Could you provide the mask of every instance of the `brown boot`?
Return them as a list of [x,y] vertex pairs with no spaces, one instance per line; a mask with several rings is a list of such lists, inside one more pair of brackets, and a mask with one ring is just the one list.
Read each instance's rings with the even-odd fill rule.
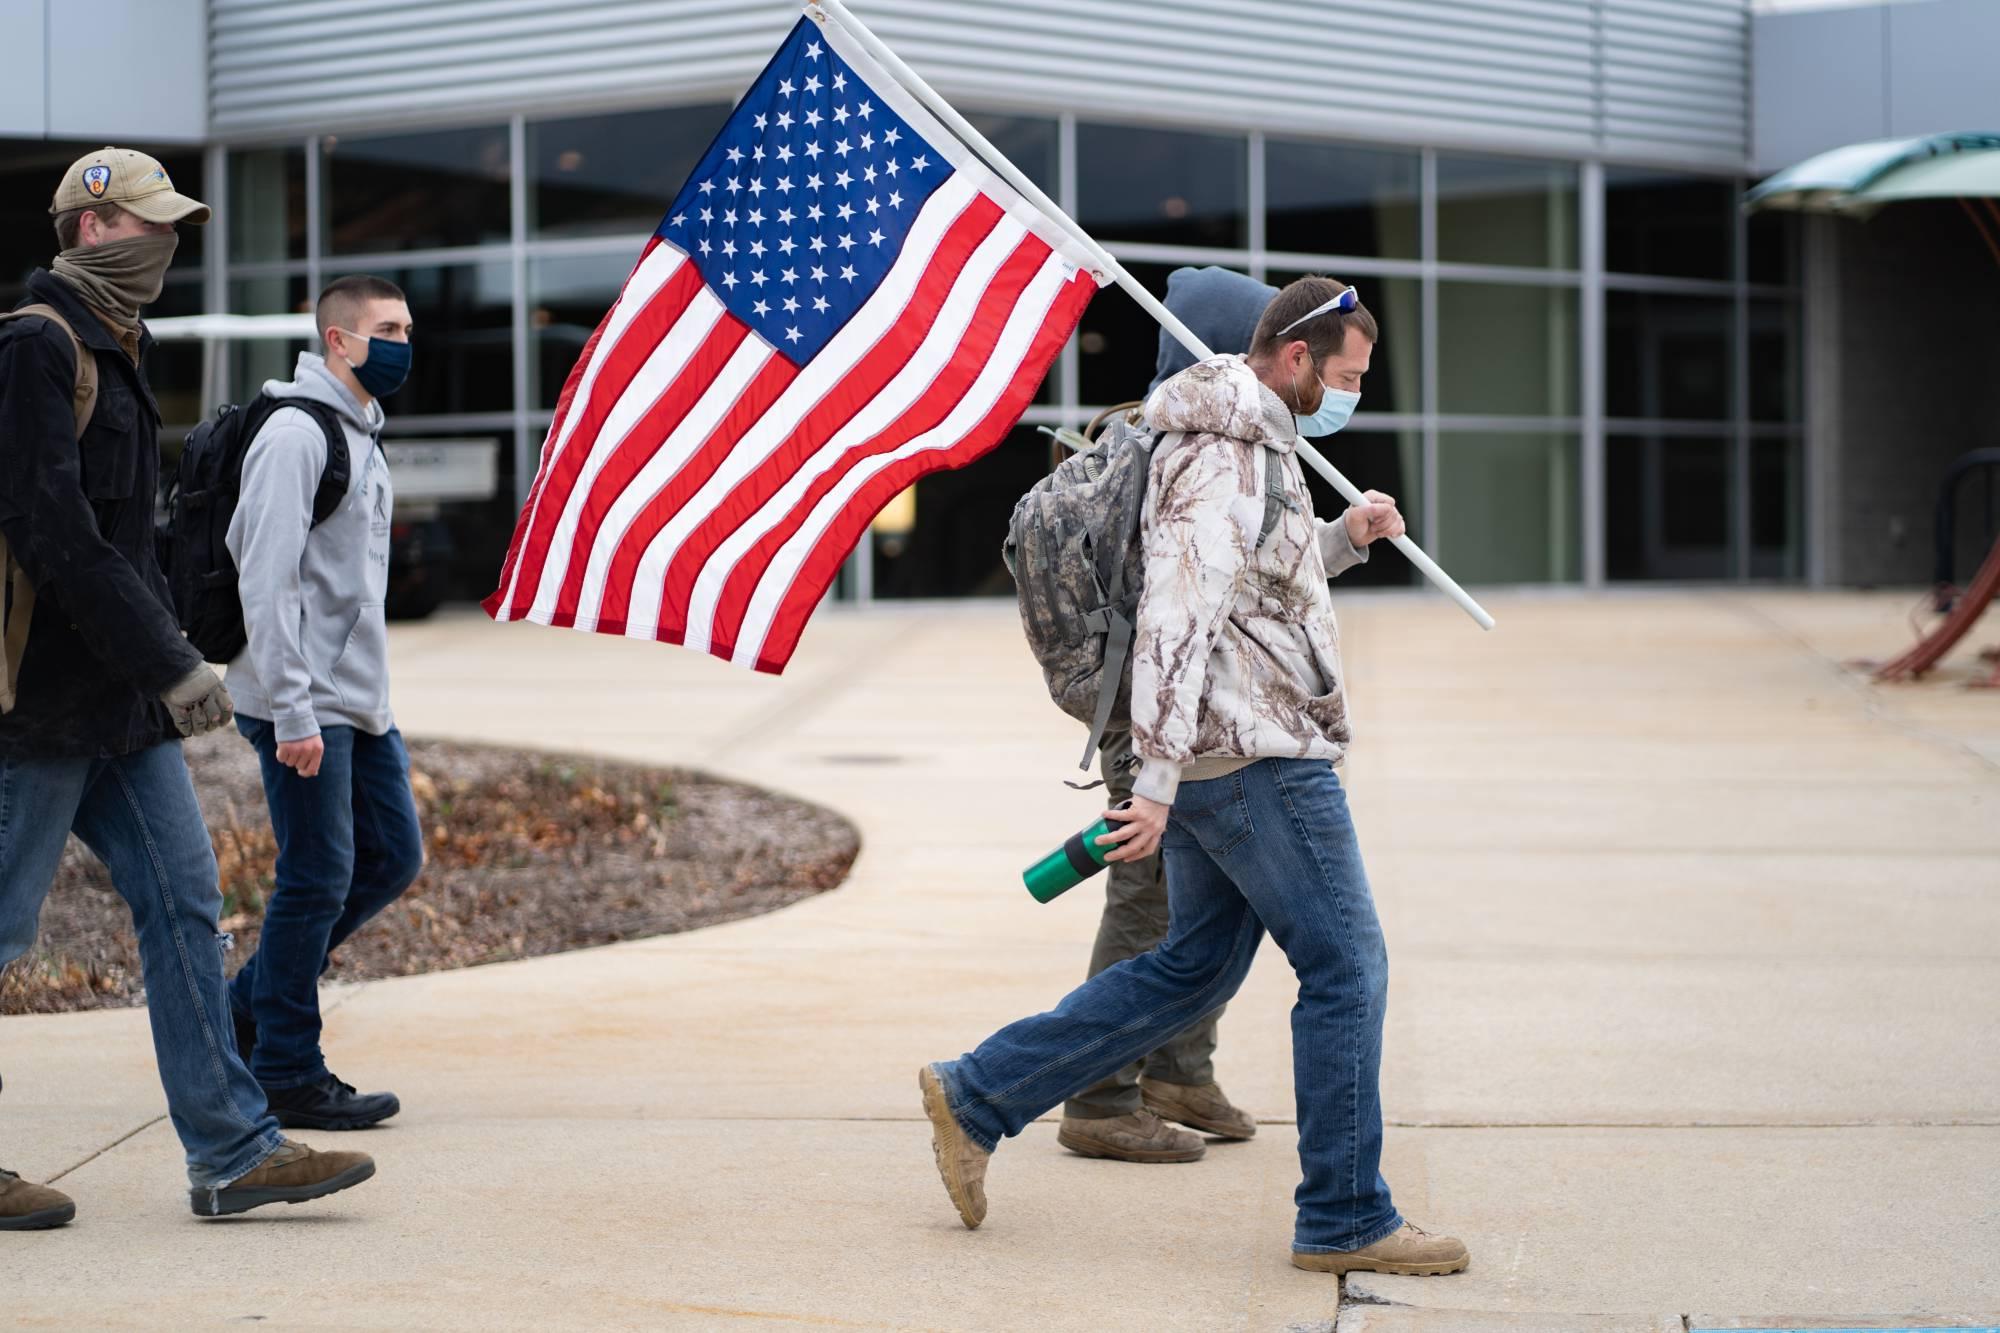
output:
[[374,1175],[376,1166],[369,1155],[353,1152],[320,1152],[287,1139],[280,1148],[251,1172],[222,1188],[195,1188],[190,1190],[191,1210],[199,1216],[211,1217],[235,1214],[272,1203],[298,1203],[316,1199],[362,1183]]
[[1408,1222],[1399,1230],[1367,1247],[1352,1252],[1314,1253],[1293,1251],[1292,1258],[1294,1266],[1308,1271],[1344,1274],[1357,1271],[1407,1275],[1443,1275],[1463,1271],[1469,1265],[1469,1252],[1462,1242],[1454,1238],[1434,1235]]
[[15,1173],[0,1168],[0,1230],[30,1230],[60,1227],[75,1217],[75,1205],[68,1196],[52,1188],[23,1180]]
[[1232,1104],[1217,1084],[1179,1085],[1141,1077],[1140,1086],[1145,1108],[1163,1119],[1230,1140],[1247,1140],[1255,1137],[1257,1126],[1254,1117]]
[[925,1112],[933,1127],[933,1149],[938,1172],[967,1230],[978,1228],[986,1215],[987,1204],[983,1183],[991,1153],[968,1137],[951,1111],[943,1084],[931,1066],[920,1070],[919,1081]]
[[1064,1117],[1058,1133],[1058,1142],[1070,1151],[1089,1157],[1141,1163],[1178,1163],[1198,1161],[1205,1154],[1206,1144],[1199,1136],[1170,1127],[1149,1109],[1111,1118]]

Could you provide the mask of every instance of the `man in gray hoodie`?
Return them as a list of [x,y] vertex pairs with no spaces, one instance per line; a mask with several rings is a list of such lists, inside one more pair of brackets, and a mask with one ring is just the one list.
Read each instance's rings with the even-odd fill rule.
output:
[[245,454],[241,493],[226,542],[239,570],[247,645],[227,672],[241,732],[257,750],[279,854],[257,950],[230,985],[238,1044],[282,1125],[337,1130],[371,1126],[401,1109],[392,1093],[362,1094],[330,1073],[320,1048],[318,981],[334,948],[411,886],[424,864],[421,831],[411,791],[408,756],[390,710],[385,615],[393,492],[380,437],[385,417],[379,400],[401,387],[410,363],[411,316],[402,291],[380,277],[356,276],[336,280],[319,296],[316,319],[326,355],[301,353],[293,380],[266,383],[268,396],[311,401],[332,408],[344,432],[350,464],[347,496],[324,522],[313,524],[314,499],[330,450],[321,426],[302,408],[273,411]]

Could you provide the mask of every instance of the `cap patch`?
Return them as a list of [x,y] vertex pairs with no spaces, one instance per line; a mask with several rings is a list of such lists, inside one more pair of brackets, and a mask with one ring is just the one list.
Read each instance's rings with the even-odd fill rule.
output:
[[102,198],[107,190],[111,175],[111,168],[103,164],[96,164],[86,169],[82,174],[83,183],[88,193],[94,198]]

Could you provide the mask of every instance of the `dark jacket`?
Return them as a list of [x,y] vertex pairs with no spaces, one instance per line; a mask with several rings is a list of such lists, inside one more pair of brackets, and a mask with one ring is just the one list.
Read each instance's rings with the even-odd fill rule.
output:
[[142,372],[153,340],[143,334],[138,368],[69,285],[43,270],[30,278],[26,303],[46,303],[63,314],[97,362],[99,395],[91,425],[80,442],[75,439],[71,400],[75,367],[73,348],[63,331],[41,318],[0,323],[0,533],[37,589],[37,600],[14,711],[0,717],[0,755],[16,758],[58,758],[129,754],[178,736],[158,696],[202,663],[200,654],[182,637],[155,550],[155,507],[159,470],[159,408]]

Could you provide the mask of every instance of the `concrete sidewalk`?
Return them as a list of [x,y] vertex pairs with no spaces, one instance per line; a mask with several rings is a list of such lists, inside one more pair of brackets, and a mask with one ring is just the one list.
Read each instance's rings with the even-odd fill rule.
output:
[[1428,594],[1341,599],[1359,738],[1347,777],[1389,939],[1394,980],[1385,1072],[1388,1176],[1406,1213],[1471,1243],[1473,1270],[1451,1279],[1353,1278],[1346,1291],[1286,1264],[1295,1173],[1287,1015],[1294,988],[1281,956],[1264,957],[1223,1024],[1222,1082],[1268,1122],[1255,1143],[1217,1146],[1196,1166],[1136,1167],[1071,1157],[1040,1124],[996,1157],[986,1228],[964,1233],[934,1177],[914,1071],[1053,1001],[1083,976],[1098,900],[1088,889],[1039,907],[1019,888],[1019,868],[1094,815],[1098,803],[1064,788],[1082,734],[1048,704],[1006,604],[820,616],[784,679],[756,678],[682,651],[450,616],[394,635],[399,711],[406,731],[694,765],[797,792],[854,817],[867,845],[846,887],[777,915],[682,936],[333,992],[327,1044],[337,1070],[403,1095],[403,1116],[350,1142],[377,1154],[378,1179],[329,1203],[204,1225],[191,1218],[139,1011],[0,1021],[0,1162],[76,1195],[80,1220],[61,1232],[0,1238],[0,1319],[25,1327],[164,1327],[259,1319],[275,1326],[1258,1330],[1660,1330],[1777,1316],[2000,1316],[2000,697],[1939,683],[1875,690],[1835,664],[1905,644],[1905,597],[1723,592],[1492,597],[1493,636]]

